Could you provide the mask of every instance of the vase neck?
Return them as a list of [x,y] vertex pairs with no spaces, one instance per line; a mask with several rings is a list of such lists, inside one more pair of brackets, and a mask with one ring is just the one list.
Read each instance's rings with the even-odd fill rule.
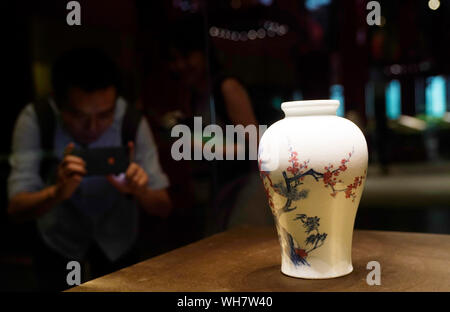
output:
[[281,108],[285,114],[286,117],[301,116],[326,115],[336,115],[337,110],[340,104],[338,100],[309,100],[307,101],[298,101],[284,102],[281,104]]

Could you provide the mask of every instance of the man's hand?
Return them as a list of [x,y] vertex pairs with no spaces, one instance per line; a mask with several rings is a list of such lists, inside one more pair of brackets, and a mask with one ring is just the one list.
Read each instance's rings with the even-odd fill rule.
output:
[[61,201],[69,199],[82,181],[82,177],[86,174],[85,163],[81,158],[70,154],[74,148],[74,143],[69,143],[66,147],[64,153],[64,157],[61,163],[59,164],[57,172],[57,179],[55,191],[55,195],[56,199]]
[[148,176],[144,169],[134,162],[134,146],[133,142],[129,142],[128,144],[130,155],[130,164],[126,171],[125,176],[119,176],[119,177],[112,175],[107,176],[108,181],[120,192],[124,194],[130,194],[136,196],[138,196],[143,193],[147,190],[148,182]]
[[117,177],[113,175],[107,176],[108,181],[118,190],[122,193],[132,195],[144,209],[146,211],[151,215],[157,215],[164,218],[168,216],[172,208],[171,200],[170,200],[169,195],[166,189],[162,189],[154,190],[147,186],[149,179],[147,174],[144,169],[134,162],[134,146],[133,142],[129,142],[128,144],[130,155],[130,164],[126,171],[125,175]]

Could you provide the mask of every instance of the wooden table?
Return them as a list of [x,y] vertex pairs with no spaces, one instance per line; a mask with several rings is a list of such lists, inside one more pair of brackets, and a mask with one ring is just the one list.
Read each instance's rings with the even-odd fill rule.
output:
[[[280,270],[280,249],[276,233],[273,228],[244,226],[212,236],[184,247],[150,259],[75,287],[68,291],[146,291],[254,291],[258,292],[273,291],[444,291],[450,291],[450,235],[442,235],[415,233],[371,231],[355,231],[353,241],[353,261],[354,271],[347,276],[325,280],[308,280],[289,277],[282,274]],[[367,262],[377,260],[381,265],[381,286],[369,286],[366,282],[366,277],[369,272],[366,268]]]

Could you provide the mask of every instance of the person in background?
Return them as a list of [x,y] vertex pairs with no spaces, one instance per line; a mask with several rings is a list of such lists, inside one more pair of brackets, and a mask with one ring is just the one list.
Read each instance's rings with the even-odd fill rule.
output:
[[168,45],[169,69],[175,79],[179,80],[188,91],[187,97],[190,103],[193,116],[202,116],[205,123],[210,122],[210,90],[214,99],[216,123],[220,125],[230,124],[235,125],[240,124],[244,126],[251,125],[259,126],[258,124],[249,95],[242,82],[235,76],[224,74],[219,65],[213,49],[209,49],[209,55],[206,54],[206,44],[204,36],[203,21],[200,16],[193,16],[174,25]]
[[[235,76],[225,74],[221,69],[213,47],[207,48],[205,40],[205,31],[202,16],[193,15],[188,18],[180,21],[174,25],[169,37],[168,48],[168,59],[169,69],[173,78],[179,81],[184,88],[185,92],[183,97],[188,103],[192,116],[201,116],[205,126],[213,122],[221,127],[225,135],[225,125],[242,125],[246,127],[253,124],[258,130],[258,123],[249,94],[241,81]],[[208,222],[217,224],[206,224],[211,228],[210,232],[224,230],[230,226],[245,223],[252,223],[257,219],[259,224],[270,224],[268,219],[272,220],[269,209],[266,209],[265,196],[259,177],[256,161],[248,161],[248,152],[246,152],[246,160],[223,160],[215,162],[217,175],[217,191],[213,200],[212,218]],[[257,207],[255,212],[249,205],[249,195],[261,199],[261,205]],[[239,147],[235,144],[225,143],[223,151],[225,155],[227,149],[234,149],[235,156]],[[214,113],[211,113],[211,95],[214,101]],[[215,168],[209,164],[210,169]],[[220,218],[214,218],[217,214]]]
[[[92,278],[112,272],[137,261],[138,257],[134,248],[138,230],[139,205],[150,214],[166,218],[172,210],[171,201],[166,190],[169,184],[168,178],[160,167],[157,150],[151,130],[145,118],[138,119],[133,140],[126,143],[130,153],[130,163],[123,176],[87,176],[85,160],[71,154],[74,148],[94,148],[122,146],[124,118],[131,106],[120,96],[120,79],[118,70],[112,60],[99,50],[85,48],[67,51],[55,63],[52,69],[52,81],[54,94],[38,106],[30,103],[21,111],[14,128],[10,161],[11,171],[8,181],[9,215],[16,220],[35,220],[37,231],[35,241],[34,263],[40,290],[62,290],[69,287],[66,282],[68,271],[66,267],[69,261],[75,260],[84,264],[88,263]],[[49,141],[57,161],[43,171],[43,141]],[[39,122],[38,110],[42,110],[43,105],[47,107],[47,118],[54,122],[53,132],[42,137],[44,124]],[[85,277],[87,267],[83,266],[82,272]]]

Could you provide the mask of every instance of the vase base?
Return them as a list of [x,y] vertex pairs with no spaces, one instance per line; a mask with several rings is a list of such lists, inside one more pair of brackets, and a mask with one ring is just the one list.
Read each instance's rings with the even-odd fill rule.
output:
[[325,272],[320,272],[312,270],[309,268],[303,269],[305,270],[291,269],[284,269],[282,265],[281,269],[281,273],[282,273],[287,276],[296,278],[307,279],[327,279],[336,278],[340,277],[345,276],[353,272],[353,266],[351,265],[344,270],[340,270],[329,272],[331,271]]

